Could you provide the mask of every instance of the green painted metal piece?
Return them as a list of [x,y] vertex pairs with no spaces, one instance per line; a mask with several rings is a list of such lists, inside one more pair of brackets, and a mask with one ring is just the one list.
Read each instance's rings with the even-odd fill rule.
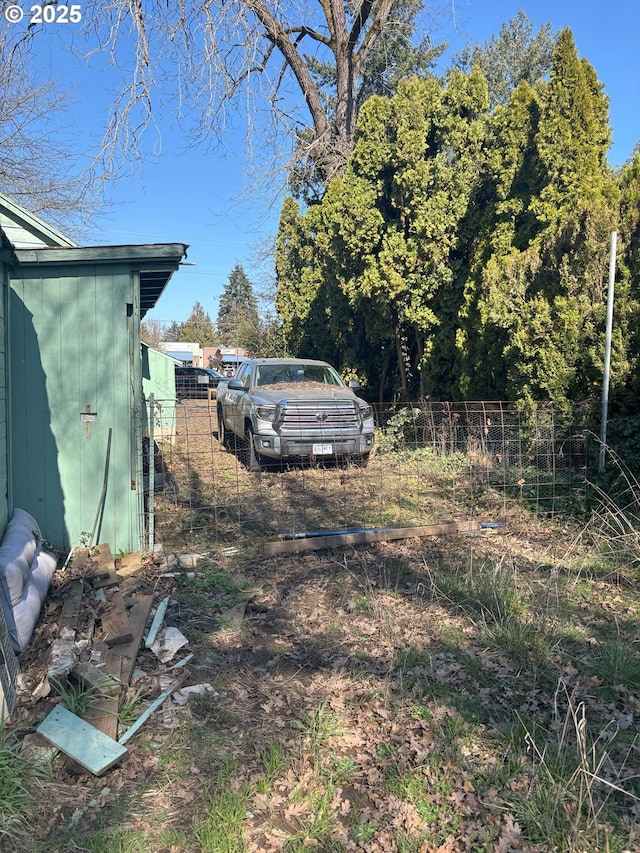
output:
[[128,750],[116,741],[62,706],[58,704],[45,719],[41,722],[36,731],[61,751],[96,776],[100,776],[127,754]]
[[145,643],[145,648],[151,648],[155,641],[166,612],[169,601],[169,597],[164,598],[158,606],[148,633]]
[[139,729],[146,721],[172,693],[173,689],[166,690],[156,698],[141,715],[136,721],[121,737],[119,741],[120,745],[126,743]]
[[194,653],[187,654],[187,656],[171,666],[167,668],[167,671],[178,669],[184,667],[188,663],[195,657]]

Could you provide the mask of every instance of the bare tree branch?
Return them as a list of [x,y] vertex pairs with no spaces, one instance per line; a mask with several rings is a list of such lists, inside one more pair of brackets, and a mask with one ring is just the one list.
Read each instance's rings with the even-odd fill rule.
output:
[[[358,91],[366,59],[381,38],[392,15],[407,0],[361,0],[355,7],[347,0],[179,0],[175,4],[161,0],[87,0],[83,11],[87,52],[102,52],[122,75],[122,87],[110,119],[98,160],[105,173],[115,173],[127,157],[143,156],[147,129],[153,129],[159,102],[173,101],[191,140],[215,144],[224,141],[231,111],[240,107],[247,119],[247,136],[255,140],[263,133],[271,133],[281,146],[277,156],[302,157],[313,162],[324,184],[342,171],[351,150],[359,105]],[[319,79],[313,72],[314,64],[333,67],[332,81]],[[421,9],[419,0],[411,8]]]
[[61,89],[56,79],[41,80],[33,73],[30,52],[34,32],[28,30],[16,36],[7,28],[0,32],[0,189],[36,213],[42,214],[71,233],[78,234],[94,212],[100,199],[100,189],[87,170],[90,160],[88,153],[78,152],[70,130],[64,126],[63,117],[71,102],[71,94]]

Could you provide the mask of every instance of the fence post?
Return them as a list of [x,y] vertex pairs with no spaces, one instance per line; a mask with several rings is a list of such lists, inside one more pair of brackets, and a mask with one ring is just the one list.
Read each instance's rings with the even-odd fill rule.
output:
[[155,424],[155,395],[151,393],[148,400],[149,412],[148,410],[149,438],[149,458],[148,462],[149,468],[148,503],[148,549],[150,553],[153,553],[155,542],[155,432],[154,428]]
[[599,472],[603,473],[605,465],[608,401],[610,369],[612,328],[615,272],[617,239],[617,231],[611,232],[610,253],[606,321],[604,368],[603,375],[600,449],[599,454]]

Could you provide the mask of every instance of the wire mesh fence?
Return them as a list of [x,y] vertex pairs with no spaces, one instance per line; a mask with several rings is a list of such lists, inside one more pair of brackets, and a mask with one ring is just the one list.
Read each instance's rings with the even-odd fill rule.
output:
[[12,713],[17,693],[17,683],[20,670],[18,660],[13,648],[2,607],[0,607],[0,723]]
[[151,401],[146,422],[149,426],[147,469],[156,473],[150,479],[145,521],[150,541],[177,539],[193,545],[215,542],[232,544],[240,539],[285,538],[322,531],[421,525],[473,518],[498,518],[516,503],[541,516],[563,513],[584,499],[588,461],[584,436],[558,424],[552,405],[540,405],[524,416],[515,404],[502,402],[425,403],[376,408],[376,439],[367,466],[327,455],[309,459],[265,464],[258,473],[247,470],[247,444],[238,439],[230,451],[220,443],[214,400],[183,400],[174,406],[171,401]]

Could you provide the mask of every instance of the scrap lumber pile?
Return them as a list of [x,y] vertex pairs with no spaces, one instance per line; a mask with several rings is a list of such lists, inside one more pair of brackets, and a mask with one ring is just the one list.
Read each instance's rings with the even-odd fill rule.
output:
[[[168,679],[169,685],[128,731],[121,731],[118,715],[127,693],[141,648],[152,650],[161,639],[161,629],[169,598],[158,602],[153,594],[140,592],[143,564],[141,554],[130,555],[119,562],[118,572],[108,544],[79,550],[74,553],[60,595],[63,603],[58,620],[57,635],[52,643],[48,670],[33,697],[61,695],[35,731],[81,767],[97,776],[101,775],[125,756],[128,749],[123,745],[160,704],[178,688],[185,679],[186,670],[181,669],[177,678]],[[63,705],[74,704],[64,700],[83,693],[96,697],[80,714]],[[160,653],[160,660],[169,660]]]

